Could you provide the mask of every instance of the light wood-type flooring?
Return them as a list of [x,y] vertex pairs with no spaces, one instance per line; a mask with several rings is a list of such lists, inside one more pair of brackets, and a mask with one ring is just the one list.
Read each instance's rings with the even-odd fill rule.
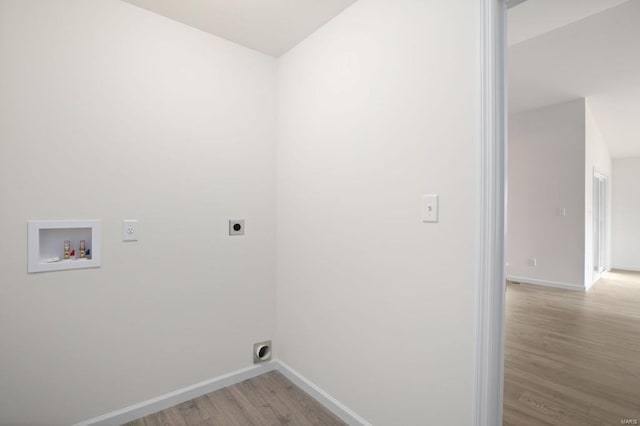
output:
[[273,426],[277,425],[298,426],[327,425],[346,425],[342,421],[278,372],[273,371],[197,398],[126,424],[128,426],[202,426],[207,425],[238,426],[261,425]]
[[640,424],[640,273],[614,271],[607,274],[586,293],[520,284],[508,284],[506,312],[504,425],[513,426],[573,425],[590,426]]

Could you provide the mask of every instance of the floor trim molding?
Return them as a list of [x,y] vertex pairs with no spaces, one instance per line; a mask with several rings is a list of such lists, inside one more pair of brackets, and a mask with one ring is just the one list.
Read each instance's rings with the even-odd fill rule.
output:
[[277,369],[276,362],[270,362],[245,368],[185,387],[145,401],[78,423],[72,426],[118,426],[122,424],[171,407],[206,394]]
[[72,426],[117,426],[174,406],[206,394],[257,376],[276,370],[311,396],[327,409],[351,426],[372,426],[368,422],[309,380],[286,364],[279,360],[274,360],[269,362],[248,367],[182,388],[148,400],[78,423]]
[[640,272],[640,267],[636,266],[623,266],[617,265],[610,268],[613,270],[629,271],[634,272]]
[[523,277],[507,276],[507,280],[512,282],[519,283],[537,285],[543,286],[563,289],[584,292],[586,291],[585,287],[580,285],[568,283],[559,282],[543,280]]
[[314,398],[322,405],[350,426],[371,426],[371,424],[360,416],[350,409],[312,382],[282,361],[275,360],[276,369],[288,379]]

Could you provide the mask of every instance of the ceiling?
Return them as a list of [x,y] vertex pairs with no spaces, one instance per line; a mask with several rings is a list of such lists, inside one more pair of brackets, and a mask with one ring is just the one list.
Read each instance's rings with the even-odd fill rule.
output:
[[[640,23],[640,0],[631,0],[576,21],[568,17],[568,24],[557,26],[558,20],[554,18],[556,28],[548,32],[549,25],[526,23],[529,28],[537,27],[543,33],[510,45],[509,50],[509,113],[531,109],[584,97],[587,99],[596,122],[614,158],[640,156]],[[528,19],[535,20],[547,19],[555,14],[555,6],[548,6],[546,17],[537,12]],[[533,6],[537,2],[549,4],[553,0],[530,0],[516,7],[512,11],[529,4]],[[514,27],[524,20],[523,16],[508,24]],[[522,34],[519,29],[514,28],[515,34]],[[567,0],[560,1],[555,3],[573,3]]]
[[143,8],[258,51],[277,57],[289,50],[357,0],[122,0]]
[[509,45],[521,42],[577,21],[623,3],[629,0],[528,0],[508,10],[508,39]]

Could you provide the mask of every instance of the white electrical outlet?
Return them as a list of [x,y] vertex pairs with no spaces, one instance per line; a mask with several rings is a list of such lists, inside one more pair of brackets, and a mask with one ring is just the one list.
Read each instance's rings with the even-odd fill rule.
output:
[[528,266],[533,267],[537,267],[537,259],[535,258],[529,258],[528,261]]
[[123,220],[122,225],[123,241],[138,241],[138,220]]

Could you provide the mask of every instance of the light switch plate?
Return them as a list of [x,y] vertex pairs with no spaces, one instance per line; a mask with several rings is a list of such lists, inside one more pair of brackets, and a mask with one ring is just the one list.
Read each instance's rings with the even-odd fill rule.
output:
[[123,220],[122,225],[123,241],[138,241],[138,220]]
[[425,223],[437,223],[439,220],[439,196],[436,194],[424,194],[422,200],[422,221]]

